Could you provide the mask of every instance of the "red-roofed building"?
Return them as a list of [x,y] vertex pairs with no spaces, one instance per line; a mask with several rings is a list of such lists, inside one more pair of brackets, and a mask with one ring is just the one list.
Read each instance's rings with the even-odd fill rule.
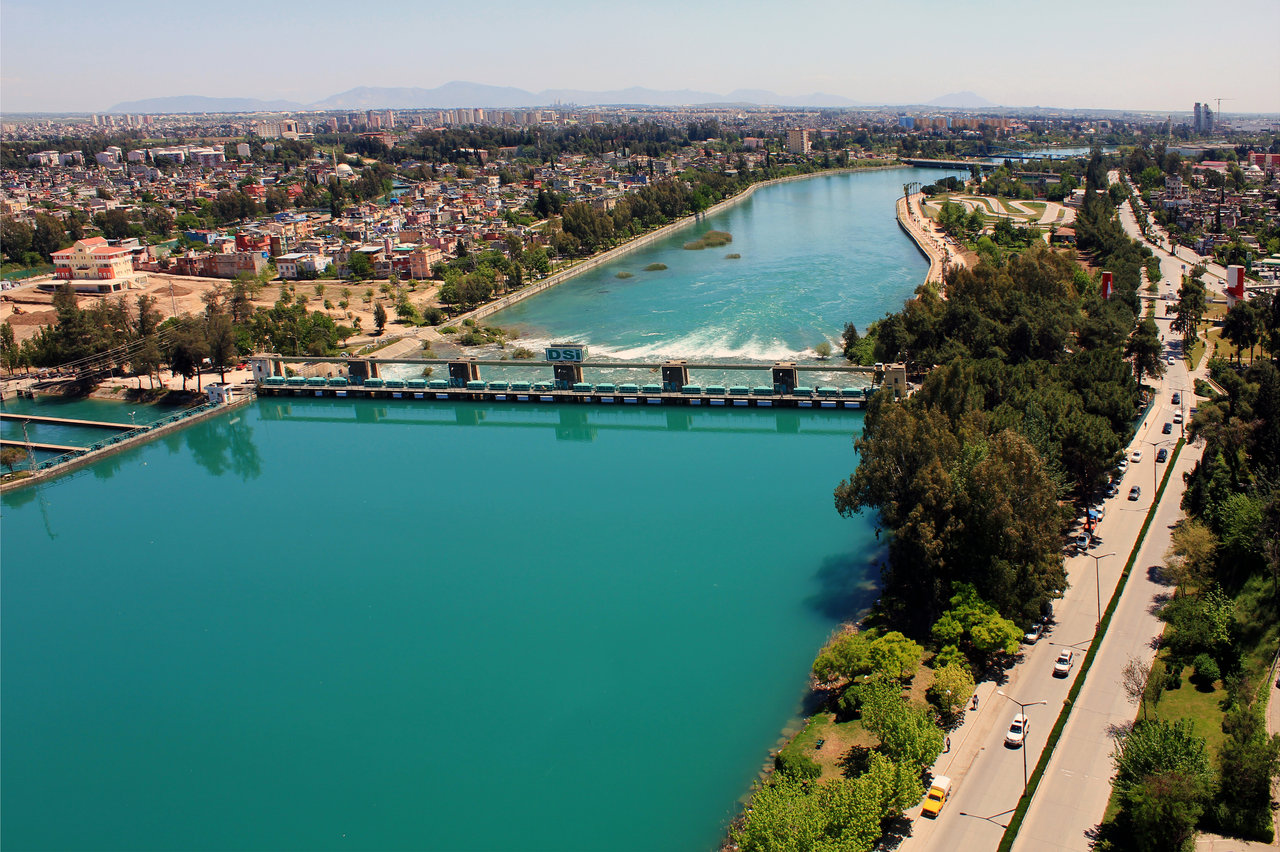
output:
[[[51,254],[55,269],[55,278],[70,281],[82,281],[115,282],[110,285],[103,284],[91,289],[95,292],[114,292],[128,287],[133,276],[132,251],[128,248],[111,246],[104,237],[93,237],[77,241],[72,247]],[[76,289],[86,289],[78,285]]]

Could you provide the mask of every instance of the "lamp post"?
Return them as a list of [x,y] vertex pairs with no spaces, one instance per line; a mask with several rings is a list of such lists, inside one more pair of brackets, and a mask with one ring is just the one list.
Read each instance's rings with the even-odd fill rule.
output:
[[[1154,500],[1155,494],[1158,487],[1158,476],[1159,468],[1153,457],[1153,484],[1152,499]],[[1140,439],[1142,443],[1150,446],[1157,453],[1159,448],[1171,441],[1161,441],[1155,442],[1144,439]]]
[[1100,559],[1116,555],[1115,552],[1099,555],[1091,554],[1086,554],[1095,560],[1095,580],[1097,603],[1097,620],[1095,626],[1095,634],[1100,626]]
[[1008,699],[1019,706],[1021,711],[1024,716],[1024,734],[1022,746],[1024,769],[1024,796],[1028,783],[1027,759],[1026,754],[1027,750],[1026,725],[1026,709],[1031,706],[1042,705],[1047,705],[1047,700],[1024,703],[1013,698],[1000,690],[996,690],[998,694]]

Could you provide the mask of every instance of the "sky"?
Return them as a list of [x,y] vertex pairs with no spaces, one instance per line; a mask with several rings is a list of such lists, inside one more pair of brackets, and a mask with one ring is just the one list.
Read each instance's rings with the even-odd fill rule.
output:
[[1178,111],[1222,97],[1222,112],[1280,112],[1280,1],[1238,0],[1220,6],[1187,0],[1075,0],[1059,3],[1000,0],[816,0],[799,4],[753,0],[655,0],[628,4],[583,0],[490,0],[484,3],[430,0],[383,0],[368,4],[322,0],[223,0],[213,6],[139,0],[113,6],[85,0],[0,0],[0,112],[99,112],[121,101],[180,95],[285,99],[308,103],[359,86],[437,86],[456,80],[540,91],[553,88],[603,90],[636,86],[727,93],[735,89],[763,89],[789,96],[820,92],[872,103],[919,103],[966,89],[1001,105]]

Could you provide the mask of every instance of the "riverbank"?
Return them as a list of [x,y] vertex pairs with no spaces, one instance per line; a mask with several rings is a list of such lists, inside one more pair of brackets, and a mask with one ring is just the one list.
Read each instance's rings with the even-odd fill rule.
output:
[[963,252],[925,216],[920,208],[920,201],[923,197],[922,192],[898,199],[896,207],[896,218],[901,228],[907,233],[930,264],[924,283],[942,283],[947,269],[951,265],[967,266],[968,262]]

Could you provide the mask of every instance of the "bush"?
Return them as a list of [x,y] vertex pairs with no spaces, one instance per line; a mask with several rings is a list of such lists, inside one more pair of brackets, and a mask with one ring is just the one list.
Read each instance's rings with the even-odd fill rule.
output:
[[422,316],[424,324],[434,326],[438,325],[444,318],[444,313],[439,307],[429,307],[422,310]]
[[489,338],[483,334],[475,331],[469,331],[458,337],[458,343],[463,346],[476,346],[483,345],[490,342]]
[[634,277],[633,273],[626,271],[621,271],[616,273],[615,277],[619,279],[628,279]]
[[1201,686],[1211,690],[1215,681],[1219,680],[1221,676],[1219,667],[1216,661],[1207,653],[1201,653],[1194,659],[1193,664],[1195,672],[1192,678]]
[[517,347],[511,354],[511,358],[516,359],[531,359],[535,357],[535,353],[530,349],[523,347]]
[[775,759],[775,768],[779,773],[799,779],[817,779],[821,773],[821,767],[810,756],[790,747],[781,750]]
[[1165,661],[1164,678],[1162,688],[1165,691],[1172,691],[1180,688],[1182,684],[1182,676],[1183,666],[1172,661]]
[[654,262],[656,263],[651,263],[644,267],[645,271],[660,271],[668,269],[667,265],[659,262]]

